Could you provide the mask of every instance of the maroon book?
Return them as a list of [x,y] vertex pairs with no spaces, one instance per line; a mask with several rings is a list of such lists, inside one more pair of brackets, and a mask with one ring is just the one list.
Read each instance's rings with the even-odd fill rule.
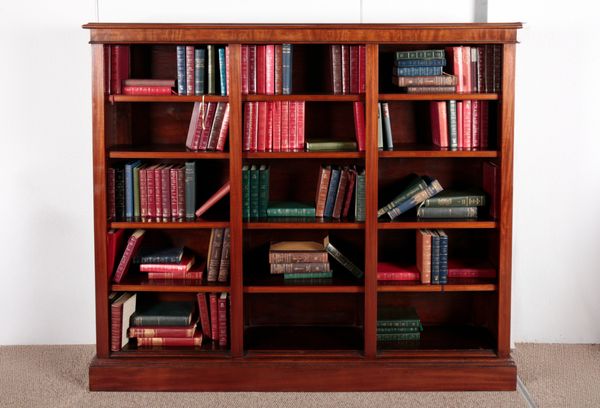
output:
[[228,180],[224,185],[205,202],[202,206],[197,209],[195,213],[196,217],[200,217],[207,211],[217,202],[230,192],[231,183]]
[[489,112],[489,108],[488,101],[479,101],[480,107],[480,118],[479,122],[480,126],[480,144],[482,149],[487,149],[489,146],[488,142],[489,118],[488,119]]
[[350,45],[341,45],[341,76],[342,94],[348,94],[350,90],[350,49]]
[[201,121],[205,113],[206,105],[199,102],[195,102],[193,107],[191,119],[189,124],[187,136],[186,141],[186,148],[194,150],[199,144],[199,140],[202,130]]
[[464,148],[464,137],[463,122],[464,124],[463,117],[463,101],[458,101],[456,102],[457,124],[457,147],[461,149]]
[[305,101],[295,101],[296,107],[296,129],[297,137],[296,135],[297,143],[297,148],[300,152],[304,150],[305,140]]
[[265,151],[273,151],[273,102],[267,102],[266,106],[267,108],[267,121],[266,128],[265,147]]
[[130,70],[130,55],[129,46],[125,45],[111,45],[111,60],[110,83],[111,94],[122,94],[122,80],[128,79]]
[[198,140],[198,146],[194,145],[194,150],[207,150],[212,128],[213,123],[217,107],[217,103],[208,103],[204,117],[200,117],[198,125],[201,130],[200,136]]
[[251,151],[252,145],[252,132],[254,116],[255,102],[247,102],[244,104],[243,139],[243,151]]
[[199,311],[200,321],[200,327],[202,332],[206,337],[211,338],[211,329],[209,316],[209,312],[207,298],[207,293],[197,293],[197,299]]
[[202,281],[204,273],[201,271],[175,271],[173,272],[148,272],[148,279],[153,280],[183,280],[198,281]]
[[464,137],[463,135],[464,148],[470,149],[473,145],[472,144],[472,100],[463,100],[463,131]]
[[340,219],[342,212],[342,207],[344,204],[345,193],[347,188],[348,176],[349,173],[347,167],[341,170],[336,193],[335,192],[335,197],[333,210],[332,217],[336,219]]
[[273,127],[272,135],[273,147],[273,152],[281,152],[281,107],[282,101],[276,101],[272,103]]
[[116,172],[114,168],[107,168],[107,187],[108,203],[107,214],[110,219],[116,219],[116,192],[115,188],[116,176]]
[[365,111],[363,102],[354,102],[353,105],[354,120],[355,128],[355,133],[359,152],[360,151],[365,151],[366,145],[365,122]]
[[288,140],[289,150],[292,151],[297,151],[298,147],[297,140],[297,106],[296,102],[290,101],[289,104],[288,124],[289,130]]
[[216,151],[224,151],[225,146],[229,132],[230,110],[230,106],[228,102],[225,107],[225,111],[224,112],[220,130],[216,146]]
[[275,52],[274,45],[265,45],[265,93],[272,96],[275,92]]
[[126,95],[137,96],[146,96],[165,95],[169,95],[173,94],[171,86],[122,86],[122,94]]
[[420,274],[414,265],[409,267],[403,266],[388,262],[378,262],[377,267],[377,279],[380,280],[408,281],[420,281]]
[[143,337],[137,338],[137,347],[152,347],[169,346],[192,347],[197,346],[201,346],[202,342],[202,333],[197,333],[192,337]]
[[127,245],[118,266],[113,279],[114,283],[120,283],[122,279],[127,272],[131,264],[133,258],[139,249],[145,232],[145,230],[139,229],[132,233],[128,240]]
[[210,311],[211,333],[211,337],[214,341],[218,341],[219,336],[218,308],[217,293],[209,293],[209,305]]
[[282,94],[282,72],[283,68],[282,63],[282,46],[283,45],[279,44],[275,46],[275,55],[274,59],[275,69],[274,79],[275,87],[275,94]]
[[181,262],[175,263],[142,263],[139,268],[140,272],[186,272],[190,270],[196,258],[192,255],[187,254],[182,257]]
[[186,91],[187,95],[194,95],[195,83],[194,73],[195,61],[195,57],[194,46],[185,46],[186,54]]
[[177,171],[177,167],[174,166],[169,169],[170,176],[169,183],[170,187],[171,211],[171,218],[177,218],[179,212],[177,196],[177,183],[178,185],[177,176],[178,178]]
[[352,198],[354,190],[356,178],[356,171],[353,169],[349,169],[348,174],[348,179],[346,192],[345,199],[342,212],[342,217],[346,218],[348,216],[350,208],[352,202]]
[[228,327],[227,310],[228,296],[227,292],[223,292],[218,299],[218,323],[219,321],[218,330],[218,339],[219,345],[223,347],[227,346],[228,338]]
[[117,254],[121,249],[123,245],[125,229],[118,229],[116,230],[109,230],[107,233],[107,273],[109,278],[110,278],[115,267],[116,258]]
[[472,141],[472,148],[477,149],[481,147],[480,144],[480,102],[476,100],[471,101],[472,113],[471,129]]
[[282,101],[281,104],[281,151],[285,152],[290,150],[289,137],[289,109],[290,101]]
[[366,48],[363,44],[358,46],[359,50],[359,68],[358,72],[359,76],[359,93],[366,93]]
[[258,94],[266,94],[266,45],[258,45],[256,54],[256,85]]
[[158,165],[152,165],[146,169],[147,199],[147,218],[154,218],[156,215],[155,192],[155,183],[154,170]]
[[170,171],[173,165],[164,166],[161,170],[161,184],[162,188],[161,192],[162,204],[162,218],[166,219],[171,217],[171,192],[170,175]]
[[257,130],[258,128],[257,137],[257,151],[262,152],[266,151],[267,124],[267,102],[257,102],[258,108],[258,115]]
[[[154,182],[155,186],[154,190],[155,196],[155,211],[154,216],[156,220],[162,219],[162,188],[163,190],[162,183],[162,177],[161,172],[164,165],[159,165],[154,168]],[[165,188],[169,188],[170,187],[165,186]]]
[[160,337],[183,338],[193,337],[196,331],[197,323],[195,322],[187,326],[140,326],[130,327],[128,331],[128,337],[133,338],[131,337],[141,338]]
[[358,46],[354,45],[349,45],[350,50],[349,55],[350,53],[349,68],[350,76],[350,84],[349,89],[350,93],[354,94],[358,93],[359,87],[359,57],[358,50],[359,52]]
[[448,278],[487,278],[491,279],[496,278],[497,274],[496,268],[485,262],[476,260],[458,260],[452,259],[448,261]]
[[257,61],[257,45],[249,45],[248,48],[248,94],[257,94],[257,69],[256,65]]
[[241,64],[242,86],[242,94],[247,95],[249,92],[249,78],[248,74],[249,66],[248,61],[249,45],[242,45],[241,52]]
[[185,165],[180,165],[177,169],[177,218],[181,219],[185,217],[186,210],[185,201]]

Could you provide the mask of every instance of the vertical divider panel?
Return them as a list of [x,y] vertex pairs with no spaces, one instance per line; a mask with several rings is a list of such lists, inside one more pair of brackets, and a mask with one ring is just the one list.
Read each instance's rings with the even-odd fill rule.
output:
[[377,306],[377,277],[376,273],[377,263],[378,241],[377,215],[378,179],[378,157],[377,124],[378,82],[378,44],[366,44],[366,92],[365,96],[366,132],[366,195],[365,246],[365,285],[364,352],[366,357],[375,358],[377,349],[376,332]]
[[243,347],[243,259],[242,200],[242,176],[241,172],[242,162],[242,148],[241,144],[242,136],[242,112],[241,91],[242,87],[241,68],[241,44],[229,44],[229,51],[230,89],[228,89],[230,106],[229,151],[229,168],[231,188],[230,195],[230,222],[231,244],[230,251],[231,267],[230,280],[231,288],[230,297],[230,316],[231,352],[232,357],[242,357],[244,352]]

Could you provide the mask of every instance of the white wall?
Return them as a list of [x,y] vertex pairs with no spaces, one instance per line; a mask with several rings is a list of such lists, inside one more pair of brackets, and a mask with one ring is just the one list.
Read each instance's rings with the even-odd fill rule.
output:
[[[0,344],[94,343],[94,338],[90,64],[89,36],[79,25],[94,20],[97,10],[101,21],[165,22],[361,22],[373,22],[471,22],[476,9],[472,0],[455,1],[429,0],[415,4],[386,0],[319,1],[309,0],[298,2],[223,0],[216,2],[148,0],[99,0],[98,9],[93,1],[64,0],[58,4],[39,0],[31,2],[0,2],[0,71],[4,97],[0,99],[0,173],[2,225],[0,267]],[[563,2],[528,2],[490,1],[489,21],[523,21],[527,23],[519,35],[521,43],[518,47],[515,175],[513,341],[600,342],[600,303],[595,293],[600,284],[600,253],[595,233],[600,225],[600,191],[597,180],[600,173],[593,158],[600,149],[600,140],[593,131],[598,128],[598,84],[591,84],[599,58],[594,41],[600,34],[583,0]],[[570,17],[574,9],[580,11],[578,18]]]

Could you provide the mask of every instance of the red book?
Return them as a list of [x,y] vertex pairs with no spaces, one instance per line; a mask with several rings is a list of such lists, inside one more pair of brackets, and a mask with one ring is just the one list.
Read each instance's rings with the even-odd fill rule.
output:
[[147,167],[142,166],[139,171],[139,178],[140,200],[140,214],[143,219],[148,218],[148,193],[147,188],[148,190],[147,179]]
[[115,188],[116,176],[116,172],[114,168],[107,168],[107,187],[108,203],[107,214],[110,219],[116,219],[116,193]]
[[463,100],[463,130],[464,136],[463,140],[464,144],[464,147],[470,149],[472,146],[472,105],[471,100]]
[[257,45],[249,45],[248,48],[248,94],[257,94],[257,71],[256,67],[257,57]]
[[111,94],[122,94],[122,80],[128,79],[130,70],[130,55],[129,46],[125,45],[111,45],[111,60],[110,83]]
[[201,332],[208,338],[211,338],[211,328],[210,324],[208,304],[207,300],[206,293],[197,293],[197,299],[199,311]]
[[153,165],[145,169],[146,176],[147,192],[147,218],[154,218],[156,214],[155,193],[155,183],[154,170],[158,165]]
[[295,102],[291,101],[289,103],[288,125],[289,129],[288,142],[288,146],[290,151],[297,151],[298,142],[297,135],[298,137],[297,130],[297,106]]
[[448,57],[448,66],[452,68],[452,72],[457,78],[456,92],[460,93],[464,92],[464,77],[463,68],[462,47],[450,47],[446,49],[446,54]]
[[194,95],[195,83],[194,71],[195,63],[195,55],[194,46],[186,46],[186,90],[187,95]]
[[479,113],[480,102],[476,100],[471,101],[472,113],[471,133],[472,143],[472,148],[476,149],[480,148],[480,111]]
[[169,346],[192,347],[197,346],[201,346],[202,342],[202,333],[195,333],[194,337],[184,337],[186,338],[178,337],[143,337],[137,338],[137,347],[150,347]]
[[290,101],[282,101],[281,104],[281,150],[285,152],[290,150],[289,137],[289,109]]
[[258,94],[266,94],[266,45],[258,45],[256,54],[256,85]]
[[198,126],[200,127],[201,131],[197,146],[194,146],[194,150],[207,150],[211,131],[217,107],[217,103],[208,103],[206,110],[205,115],[200,117]]
[[358,47],[359,57],[358,55],[359,63],[359,67],[358,71],[359,77],[359,93],[366,93],[366,47],[363,45],[359,45]]
[[462,101],[458,101],[456,102],[457,124],[457,147],[460,149],[464,148],[464,141],[463,118],[463,103]]
[[267,126],[267,121],[268,109],[267,102],[257,102],[258,108],[258,115],[257,130],[258,128],[257,137],[257,151],[262,152],[266,151]]
[[471,63],[471,51],[470,47],[462,47],[462,73],[463,77],[462,81],[464,85],[464,92],[469,93],[467,92],[472,92]]
[[185,213],[186,209],[185,204],[185,166],[181,164],[177,169],[177,218],[180,219],[185,217]]
[[259,117],[259,113],[258,102],[252,102],[254,107],[252,113],[253,115],[251,131],[251,151],[258,151],[258,145]]
[[155,219],[160,220],[162,217],[163,212],[162,211],[162,179],[161,175],[162,169],[165,165],[159,165],[154,168],[154,182],[155,186],[154,190],[155,194]]
[[186,141],[186,147],[192,150],[199,145],[199,140],[202,130],[201,122],[200,121],[204,115],[206,106],[200,102],[195,102],[193,107],[191,119],[189,124],[187,136]]
[[222,292],[218,300],[218,314],[219,328],[218,326],[219,335],[218,339],[219,345],[224,347],[227,346],[228,337],[227,334],[228,330],[227,308],[227,304],[228,296],[227,292]]
[[480,105],[480,134],[481,148],[486,150],[489,146],[488,138],[489,116],[488,118],[489,112],[489,106],[488,101],[479,101]]
[[228,180],[226,184],[225,184],[214,194],[199,208],[195,212],[196,217],[200,217],[217,202],[226,195],[230,192],[230,183]]
[[274,45],[275,49],[275,56],[274,60],[275,68],[274,80],[275,84],[275,94],[282,94],[282,72],[283,68],[282,63],[282,44]]
[[217,142],[216,149],[218,151],[224,151],[225,145],[227,138],[229,129],[230,113],[230,106],[228,102],[226,105],[222,123]]
[[406,267],[387,262],[379,262],[377,266],[377,279],[380,280],[408,281],[420,281],[420,274],[417,270],[415,266]]
[[248,74],[249,66],[248,62],[249,46],[247,45],[242,45],[241,52],[241,61],[242,67],[241,65],[242,85],[242,94],[246,96],[249,92],[249,78]]
[[272,135],[273,145],[273,152],[281,152],[281,109],[282,101],[276,101],[272,103],[273,115],[273,131]]
[[342,214],[344,218],[348,217],[350,206],[352,202],[352,198],[356,179],[356,171],[350,168],[348,175],[348,179],[346,195],[343,207]]
[[363,102],[354,102],[353,105],[354,119],[355,129],[355,133],[359,151],[365,151],[366,145],[365,122],[365,111]]
[[209,293],[209,305],[210,311],[211,333],[211,337],[215,342],[219,337],[219,331],[218,314],[217,293]]
[[349,45],[341,45],[341,56],[342,88],[342,94],[347,94],[350,90],[350,54]]
[[265,93],[272,96],[275,92],[275,54],[274,45],[266,45],[265,48]]
[[178,212],[177,189],[177,168],[173,165],[169,170],[169,186],[170,184],[171,215],[169,215],[173,218],[178,218]]
[[243,137],[243,151],[250,151],[252,146],[252,132],[254,116],[254,110],[255,106],[253,102],[247,102],[244,104]]
[[109,298],[110,304],[111,322],[111,351],[119,351],[128,341],[127,333],[129,328],[130,317],[135,312],[136,306],[136,294],[128,293],[124,293],[117,295],[116,293],[112,293]]
[[148,279],[153,280],[188,280],[201,281],[203,278],[203,271],[192,272],[194,271],[185,271],[183,272],[148,272]]
[[296,107],[296,119],[297,127],[296,125],[297,141],[297,149],[300,151],[304,151],[305,141],[305,101],[295,101]]
[[341,49],[341,45],[333,45],[335,44],[329,46],[330,50],[331,76],[331,86],[333,94],[342,94],[342,86]]
[[448,148],[448,132],[447,123],[446,102],[442,101],[435,101],[430,104],[431,110],[432,140],[433,144],[440,147],[444,148]]
[[122,248],[124,237],[125,229],[119,229],[115,230],[109,230],[107,233],[107,270],[109,279],[114,269],[115,265],[117,252]]
[[195,260],[195,257],[191,255],[184,255],[179,263],[146,263],[140,264],[139,272],[186,272],[190,270]]
[[161,192],[162,202],[162,217],[166,219],[171,217],[171,195],[170,172],[172,166],[166,166],[161,169],[161,184],[162,188]]
[[168,86],[122,86],[122,94],[127,95],[137,96],[158,95],[172,95],[172,88]]
[[128,240],[127,245],[118,266],[113,279],[114,283],[120,283],[122,279],[127,272],[131,264],[133,258],[139,249],[145,232],[145,230],[139,229],[134,231]]
[[349,87],[350,93],[354,94],[358,93],[359,87],[359,57],[358,50],[359,52],[358,46],[350,45],[349,48],[350,59],[349,62],[350,82]]
[[130,327],[128,331],[128,337],[144,338],[159,337],[184,338],[193,337],[196,331],[197,323],[193,323],[187,326],[142,326]]
[[483,262],[471,260],[448,260],[448,278],[486,278],[491,279],[496,278],[497,272],[495,268],[490,265]]
[[265,150],[268,151],[273,151],[273,102],[266,102],[267,117]]

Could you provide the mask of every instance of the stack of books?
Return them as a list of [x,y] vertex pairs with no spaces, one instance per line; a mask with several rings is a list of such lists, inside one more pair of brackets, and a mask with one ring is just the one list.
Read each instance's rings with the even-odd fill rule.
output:
[[441,192],[443,188],[437,180],[426,176],[421,177],[413,174],[406,188],[401,191],[393,200],[383,207],[378,210],[378,218],[387,214],[392,220],[430,198]]
[[300,151],[304,150],[305,140],[305,101],[278,101],[264,102],[244,102],[243,151],[262,152],[268,151],[279,152]]
[[267,211],[269,203],[270,167],[266,165],[244,165],[242,168],[242,213],[244,219],[263,217],[267,217]]
[[440,230],[417,230],[416,235],[416,267],[420,274],[422,284],[446,284],[448,280],[448,237],[444,231]]
[[176,50],[177,56],[177,91],[179,95],[190,95],[219,94],[224,96],[228,95],[229,83],[229,71],[228,67],[229,53],[229,48],[225,46],[218,47],[214,45],[209,45],[202,47],[179,45]]
[[330,45],[331,86],[333,94],[356,94],[365,92],[366,64],[366,49],[364,45]]
[[310,279],[325,279],[332,278],[332,271],[328,259],[328,253],[323,244],[317,242],[307,241],[281,241],[283,242],[271,243],[269,250],[270,274],[283,274],[285,280]]
[[[356,209],[360,209],[364,213],[364,198],[355,193],[357,184],[359,181],[357,175],[364,173],[354,167],[343,166],[345,167],[326,165],[321,167],[317,186],[315,203],[316,211],[316,217],[325,217],[337,219],[343,218],[347,218],[349,214],[353,196],[355,197],[354,203]],[[364,183],[364,177],[362,177],[359,182]]]
[[377,310],[378,311],[377,330],[377,340],[380,342],[390,342],[410,344],[420,341],[420,333],[423,329],[422,325],[414,307],[379,306]]
[[203,338],[202,332],[196,330],[196,324],[197,318],[195,312],[196,308],[194,302],[188,302],[179,301],[175,302],[166,302],[152,303],[138,309],[131,317],[131,324],[128,330],[128,337],[136,339],[137,347],[177,346],[182,347],[192,347],[201,346]]
[[207,282],[227,282],[229,277],[230,267],[230,228],[213,228],[211,231],[207,259]]
[[198,293],[197,296],[199,315],[200,330],[204,338],[212,340],[213,344],[223,347],[227,346],[228,342],[228,325],[229,297],[227,292],[218,293],[214,292],[208,293]]
[[242,94],[258,94],[275,95],[279,94],[288,95],[292,93],[292,74],[293,46],[290,44],[269,44],[265,45],[242,45],[241,53],[242,65]]
[[446,190],[429,199],[425,200],[419,207],[416,214],[420,218],[451,218],[470,219],[477,218],[478,212],[478,208],[484,206],[486,202],[484,193],[476,190],[470,191],[454,191]]
[[452,150],[461,149],[484,149],[488,147],[489,129],[489,106],[488,101],[472,100],[467,100],[459,101],[452,100],[448,101],[431,101],[430,108],[432,139],[433,144],[442,148],[448,148]]
[[207,103],[199,102],[195,102],[194,105],[186,139],[186,147],[191,150],[196,151],[224,151],[226,142],[228,138],[230,112],[229,103],[221,102],[215,103],[211,102]]
[[140,254],[133,262],[139,264],[139,271],[146,274],[148,279],[153,280],[175,279],[176,280],[195,280],[202,281],[206,263],[200,260],[197,261],[197,257],[188,251],[184,251],[183,247],[171,248],[161,250],[141,250]]
[[399,51],[395,53],[395,57],[392,80],[394,84],[400,87],[405,87],[407,93],[451,93],[456,92],[457,77],[443,72],[443,67],[446,66],[446,59],[444,49],[437,49],[435,50],[425,50]]

